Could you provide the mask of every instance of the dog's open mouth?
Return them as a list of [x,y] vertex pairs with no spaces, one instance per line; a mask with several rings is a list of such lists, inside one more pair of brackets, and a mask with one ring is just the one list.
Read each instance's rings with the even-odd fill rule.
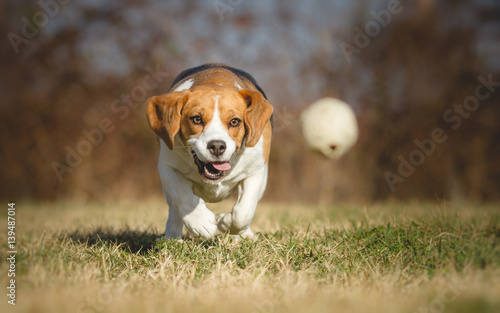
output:
[[203,177],[209,180],[215,181],[221,179],[224,175],[227,170],[231,169],[231,165],[227,162],[204,162],[200,160],[194,151],[191,151],[194,161],[198,168],[199,174]]

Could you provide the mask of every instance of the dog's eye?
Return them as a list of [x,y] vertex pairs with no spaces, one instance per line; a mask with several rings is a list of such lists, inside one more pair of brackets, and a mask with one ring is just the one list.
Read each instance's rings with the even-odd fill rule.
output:
[[237,127],[241,124],[241,120],[237,118],[233,118],[230,122],[229,125],[232,127]]
[[194,116],[189,119],[195,124],[199,125],[203,123],[203,121],[201,117],[199,116]]

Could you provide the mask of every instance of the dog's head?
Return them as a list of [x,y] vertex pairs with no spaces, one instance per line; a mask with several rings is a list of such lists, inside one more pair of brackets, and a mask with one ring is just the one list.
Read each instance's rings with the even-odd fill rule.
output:
[[248,90],[238,90],[234,88],[213,85],[194,87],[190,90],[174,91],[163,95],[150,98],[147,103],[147,116],[149,124],[154,131],[165,143],[170,150],[174,149],[174,138],[178,133],[184,147],[175,147],[186,149],[191,153],[201,176],[208,181],[218,181],[224,176],[225,172],[231,168],[230,162],[232,158],[239,150],[243,144],[247,147],[255,147],[261,136],[265,125],[269,122],[273,108],[260,92]]

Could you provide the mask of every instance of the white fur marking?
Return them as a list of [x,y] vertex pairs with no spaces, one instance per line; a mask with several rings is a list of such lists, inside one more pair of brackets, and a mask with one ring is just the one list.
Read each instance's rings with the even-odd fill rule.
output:
[[182,90],[190,89],[194,83],[194,80],[191,78],[185,81],[176,88],[175,87],[174,91],[184,91]]
[[217,94],[215,97],[215,101],[214,114],[212,121],[216,118],[220,123],[220,111],[218,106],[219,106],[220,95]]
[[[203,162],[216,161],[228,161],[233,155],[236,150],[236,144],[229,134],[226,126],[222,123],[219,105],[221,95],[215,95],[214,104],[214,113],[211,121],[209,121],[201,134],[197,136],[192,136],[187,142],[193,149],[197,155]],[[226,151],[218,158],[214,157],[207,148],[207,144],[212,140],[223,140],[226,144]]]
[[211,133],[217,134],[220,133],[224,134],[224,128],[221,121],[220,116],[219,103],[220,95],[216,95],[215,98],[214,114],[206,130],[204,131]]

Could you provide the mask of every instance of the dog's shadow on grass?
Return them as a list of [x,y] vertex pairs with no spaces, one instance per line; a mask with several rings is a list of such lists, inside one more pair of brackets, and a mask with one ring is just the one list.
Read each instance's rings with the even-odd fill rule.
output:
[[[117,246],[123,251],[136,254],[149,254],[157,244],[161,247],[165,240],[157,241],[163,234],[152,231],[133,230],[128,228],[118,230],[104,227],[100,227],[95,229],[84,231],[77,230],[77,231],[63,235],[60,239],[69,239],[80,244],[89,246],[100,246],[104,245],[109,246]],[[218,243],[216,239],[208,240],[204,240],[183,236],[181,241],[173,240],[171,243],[181,244],[179,243],[183,242],[187,244],[197,244],[206,248],[215,247]]]
[[117,245],[121,250],[137,254],[147,254],[152,250],[157,239],[160,235],[152,231],[133,230],[127,228],[118,230],[100,227],[98,228],[86,231],[76,231],[72,233],[67,233],[64,237],[76,242],[90,246],[105,244],[109,246]]

